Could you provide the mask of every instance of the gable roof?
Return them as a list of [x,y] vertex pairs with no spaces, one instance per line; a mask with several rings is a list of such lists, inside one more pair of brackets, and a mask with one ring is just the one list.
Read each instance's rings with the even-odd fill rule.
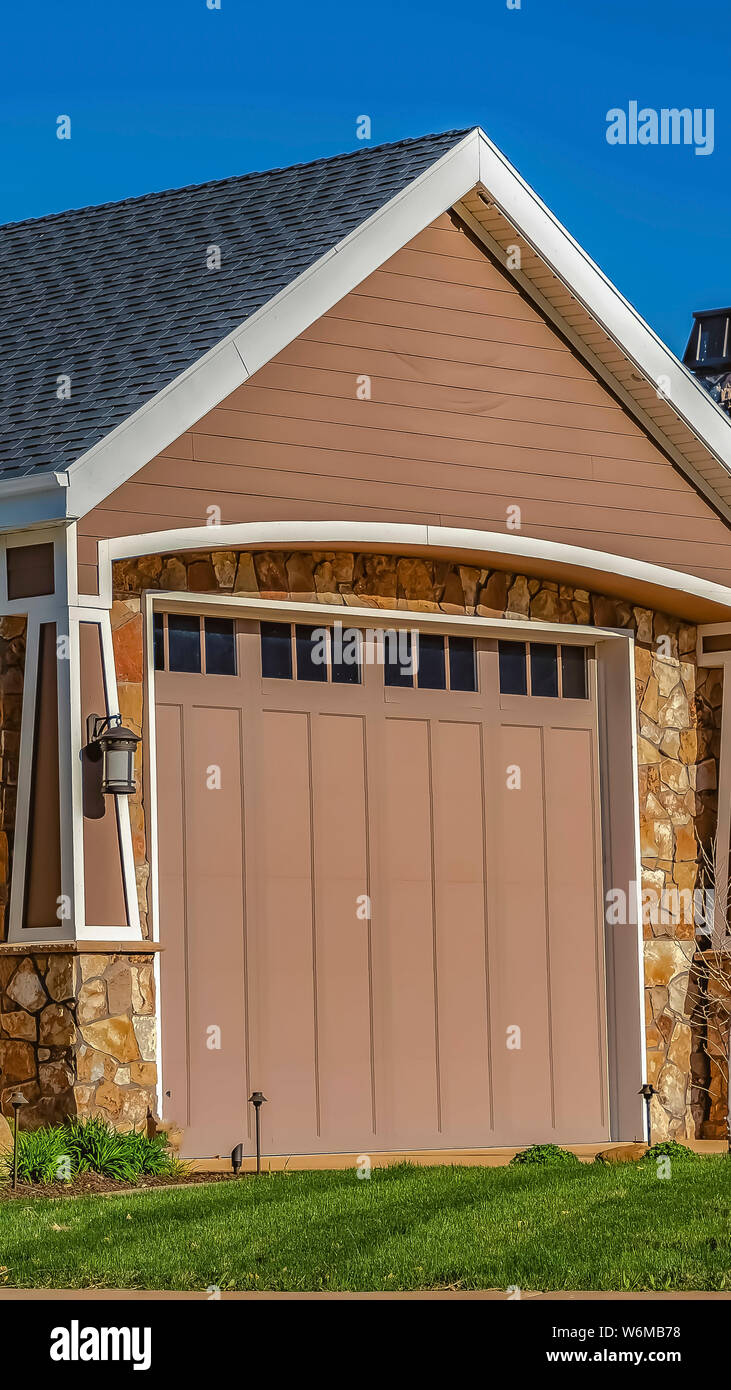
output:
[[[75,339],[85,342],[98,371],[71,401],[55,403],[55,378],[70,366],[49,360],[45,317],[47,293],[30,270],[15,301],[13,346],[20,382],[1,421],[15,442],[0,479],[1,518],[7,528],[83,516],[240,385],[444,211],[453,206],[513,278],[712,506],[731,524],[731,422],[695,378],[646,324],[479,127],[360,151],[288,170],[259,174],[10,226],[4,234],[17,237],[15,255],[47,229],[81,219],[72,248],[61,229],[57,253],[64,267],[60,310],[54,300],[51,323],[75,323]],[[85,268],[83,224],[94,227],[121,218],[106,237],[100,285]],[[251,234],[238,225],[236,199],[247,189]],[[56,268],[43,251],[35,273],[58,287]],[[205,268],[206,247],[222,245],[222,270]],[[507,252],[516,240],[522,249],[522,269],[514,270]],[[0,372],[7,371],[0,318]],[[26,301],[36,306],[27,329]],[[205,215],[209,193],[217,214]],[[249,284],[243,268],[257,267]],[[226,247],[239,249],[226,264]],[[84,317],[91,303],[97,316]],[[200,196],[199,212],[189,210]]]
[[[230,333],[463,138],[463,130],[411,139],[278,170],[251,174],[53,215],[0,227],[0,430],[0,478],[13,478],[65,468]],[[71,399],[56,399],[58,375],[71,377]],[[205,261],[209,246],[220,247],[221,269],[209,269]]]

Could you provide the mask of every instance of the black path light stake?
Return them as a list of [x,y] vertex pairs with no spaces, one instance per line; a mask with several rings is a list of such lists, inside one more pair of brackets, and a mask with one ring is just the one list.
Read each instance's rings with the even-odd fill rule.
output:
[[645,1083],[639,1092],[644,1098],[646,1107],[648,1147],[652,1147],[651,1120],[651,1100],[653,1095],[658,1094],[651,1083]]
[[256,1142],[256,1155],[257,1165],[256,1169],[257,1175],[261,1175],[261,1152],[260,1129],[260,1112],[262,1104],[266,1102],[267,1098],[259,1091],[254,1091],[248,1100],[255,1106]]
[[19,1113],[21,1108],[28,1103],[26,1099],[22,1093],[18,1092],[11,1096],[10,1100],[14,1113],[13,1165],[12,1187],[14,1191],[17,1187],[17,1170],[18,1148],[18,1129]]
[[243,1156],[243,1146],[241,1142],[234,1147],[231,1156],[231,1160],[233,1172],[236,1177],[239,1173],[242,1166]]

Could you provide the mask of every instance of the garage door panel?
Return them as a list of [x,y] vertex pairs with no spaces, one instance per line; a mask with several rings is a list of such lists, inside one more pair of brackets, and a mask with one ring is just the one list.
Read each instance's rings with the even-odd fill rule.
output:
[[[188,871],[193,878],[206,874],[211,880],[233,874],[241,885],[242,842],[241,837],[241,803],[242,799],[240,711],[195,705],[185,712],[185,779],[188,825],[186,847]],[[241,892],[239,886],[238,903],[231,903],[232,910],[241,910]]]
[[184,747],[186,822],[186,882],[188,929],[188,974],[191,985],[188,1009],[190,1062],[189,1069],[190,1109],[193,1133],[213,1135],[219,1147],[227,1143],[231,1132],[240,1134],[246,1117],[247,1060],[246,1055],[246,1005],[244,985],[244,917],[240,711],[195,704],[186,711]]
[[384,894],[384,906],[373,922],[375,1067],[377,1128],[383,1142],[420,1146],[428,1134],[434,1135],[439,1127],[433,925],[431,884],[389,878]]
[[437,953],[439,1060],[442,1120],[445,1141],[456,1146],[490,1144],[492,1109],[487,991],[484,896],[482,884],[447,883],[439,886],[437,893]]
[[450,1143],[489,1143],[491,1126],[491,1100],[487,984],[485,900],[485,859],[486,837],[483,794],[482,730],[479,724],[442,721],[433,726],[432,750],[439,1066],[443,1133]]
[[304,1133],[317,1137],[319,1125],[316,1072],[312,849],[309,716],[305,713],[264,710],[259,723],[255,780],[250,792],[256,826],[256,838],[248,874],[256,881],[249,911],[249,994],[251,1014],[252,1085],[270,1098],[262,1114],[262,1133],[277,1152],[296,1146]]
[[493,1029],[492,1041],[496,1131],[519,1134],[525,1139],[524,1117],[528,1116],[534,1132],[553,1130],[553,1111],[550,1020],[546,984],[547,954],[542,729],[508,726],[498,731],[489,794],[494,810],[492,821],[494,844],[491,879],[494,891],[490,939],[490,994]]
[[189,886],[190,933],[189,938],[189,970],[192,983],[189,1002],[190,1106],[196,1132],[215,1137],[218,1149],[227,1153],[239,1141],[246,1124],[247,1083],[246,1020],[244,981],[244,951],[241,903],[241,875],[215,878],[201,877]]
[[366,824],[365,723],[360,716],[320,715],[313,722],[313,762],[317,1009],[317,1051],[322,1141],[325,1146],[366,1148],[373,1132],[372,1029],[370,986],[370,921],[364,899],[368,895],[369,877]]
[[310,716],[304,712],[285,712],[268,709],[262,713],[258,733],[256,792],[256,813],[261,874],[268,878],[308,878],[311,874],[312,849],[310,815]]
[[169,1102],[181,1125],[188,1126],[190,1122],[188,1087],[188,1013],[186,899],[184,875],[183,734],[183,712],[181,706],[160,704],[157,709],[158,799],[158,861],[160,904],[160,936],[164,954],[165,966],[161,982],[160,1003],[165,1021],[165,1089],[170,1092]]
[[259,900],[262,913],[251,935],[249,980],[252,1024],[252,1085],[270,1098],[261,1119],[268,1144],[285,1146],[268,1151],[281,1152],[297,1146],[303,1134],[317,1136],[318,1117],[316,1077],[314,975],[311,894],[311,879],[288,877],[280,881],[270,880],[264,884]]
[[[564,1133],[574,1133],[577,1125],[586,1133],[596,1132],[606,1121],[606,1083],[603,1071],[603,975],[596,907],[598,867],[597,808],[594,803],[594,746],[589,729],[550,729],[546,731],[547,832],[552,1022],[557,1127]],[[577,1049],[576,1040],[581,1037],[586,1043]]]
[[388,718],[384,729],[382,794],[379,806],[381,827],[382,907],[374,922],[374,998],[376,1029],[376,1098],[379,1129],[391,1136],[411,1135],[416,1144],[439,1127],[436,1027],[434,917],[432,883],[432,834],[430,800],[430,733],[428,721]]

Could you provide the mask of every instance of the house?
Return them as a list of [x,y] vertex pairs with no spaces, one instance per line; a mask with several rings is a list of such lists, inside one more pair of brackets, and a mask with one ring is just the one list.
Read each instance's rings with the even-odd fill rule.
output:
[[651,1081],[654,1135],[720,1134],[725,1120],[720,1078],[694,1014],[692,979],[709,846],[718,843],[717,878],[727,881],[731,766],[726,664],[731,652],[731,426],[720,404],[652,332],[479,128],[472,128],[30,221],[2,228],[0,480],[0,1103],[23,1093],[26,1124],[98,1111],[127,1128],[154,1112],[183,1126],[189,1156],[253,1152],[252,1091],[263,1091],[262,1144],[268,1154],[324,1154],[631,1140],[644,1134],[643,1084]]

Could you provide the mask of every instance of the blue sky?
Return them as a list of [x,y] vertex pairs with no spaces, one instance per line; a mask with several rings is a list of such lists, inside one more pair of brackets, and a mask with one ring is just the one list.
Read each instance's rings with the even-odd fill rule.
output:
[[[368,4],[221,1],[221,10],[208,10],[206,0],[121,0],[26,0],[3,6],[0,63],[0,222],[243,172],[293,163],[358,147],[356,117],[371,116],[373,144],[438,130],[481,124],[607,274],[676,352],[684,348],[693,310],[731,303],[731,114],[729,107],[731,36],[721,6],[701,8],[677,1],[524,0],[516,11],[500,0],[465,6],[373,0]],[[715,114],[715,149],[706,157],[687,146],[609,146],[606,113],[634,99],[643,107],[711,107]],[[56,139],[57,115],[72,117],[72,140]]]

